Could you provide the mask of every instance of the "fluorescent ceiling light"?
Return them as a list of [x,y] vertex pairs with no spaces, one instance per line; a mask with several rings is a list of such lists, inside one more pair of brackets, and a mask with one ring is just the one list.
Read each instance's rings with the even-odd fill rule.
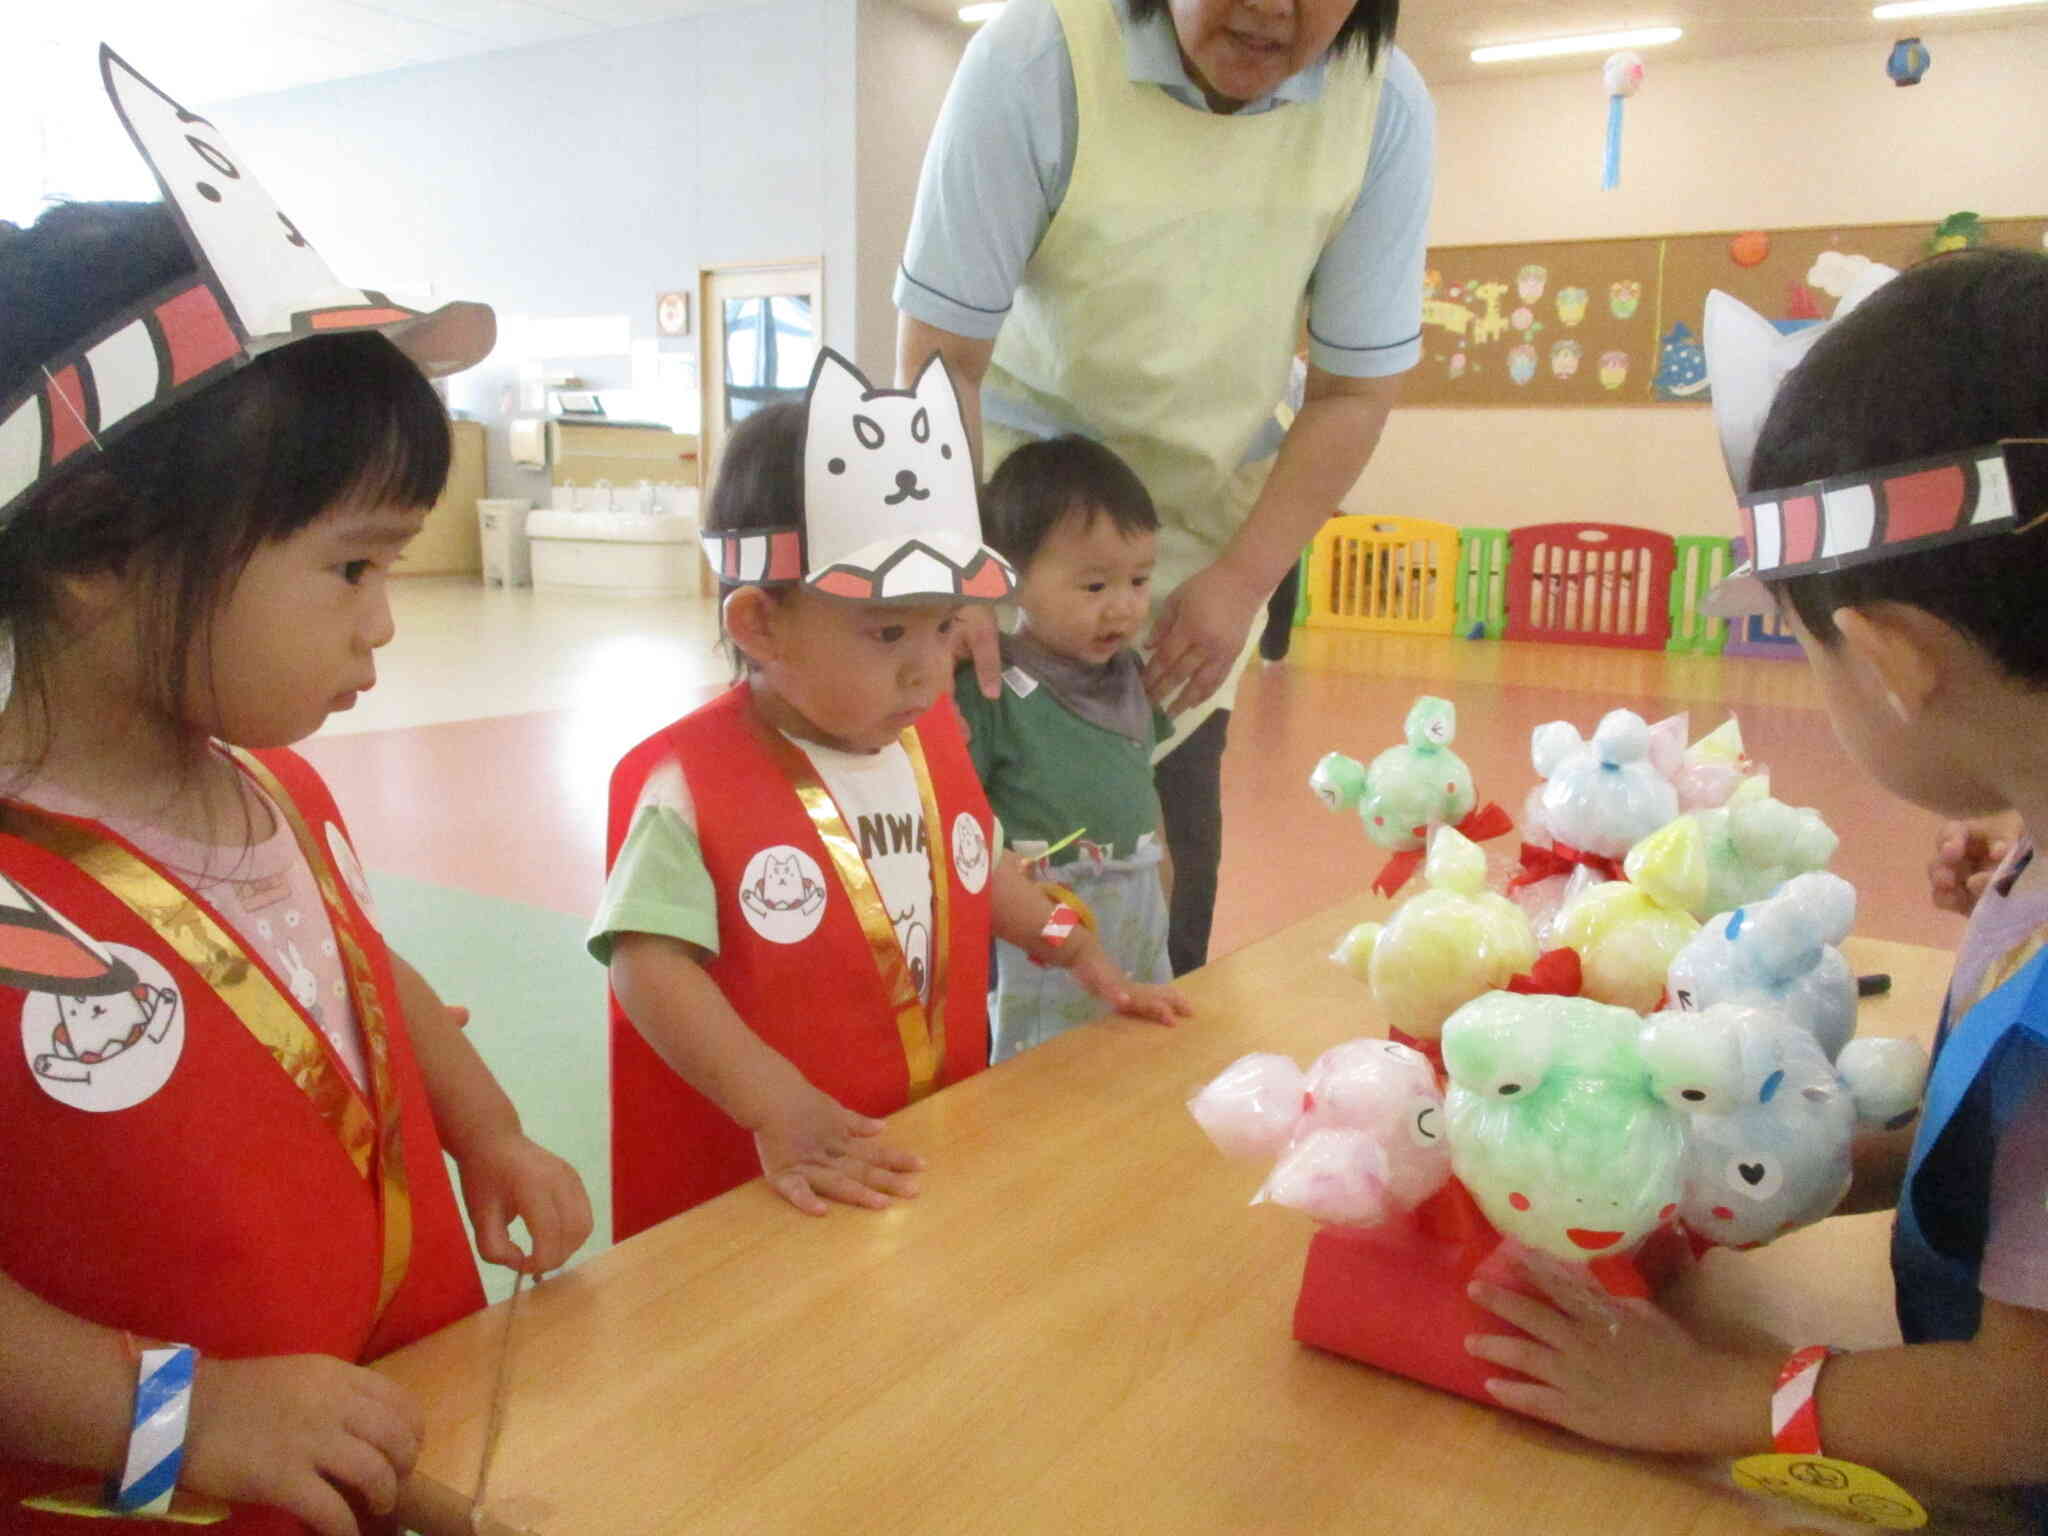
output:
[[1900,3],[1879,4],[1872,9],[1873,19],[1887,20],[1978,11],[1999,10],[2041,4],[2044,0],[1900,0]]
[[1632,47],[1646,47],[1671,43],[1683,36],[1682,29],[1675,27],[1661,27],[1603,34],[1585,35],[1483,47],[1472,50],[1470,57],[1474,63],[1501,62],[1582,53],[1603,52]]
[[961,6],[957,13],[959,20],[965,23],[978,23],[991,19],[1003,9],[1004,0],[980,0],[980,2]]

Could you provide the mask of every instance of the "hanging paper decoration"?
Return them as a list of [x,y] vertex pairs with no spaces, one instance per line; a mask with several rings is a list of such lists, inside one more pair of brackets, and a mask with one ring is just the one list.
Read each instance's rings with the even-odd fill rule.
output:
[[1939,254],[1952,250],[1977,247],[1985,243],[1989,236],[1978,213],[1966,210],[1953,213],[1942,220],[1935,230],[1928,243],[1929,254]]
[[1639,91],[1644,75],[1644,64],[1641,55],[1632,50],[1625,50],[1608,57],[1603,67],[1603,81],[1610,101],[1602,186],[1611,190],[1617,186],[1619,179],[1623,101]]
[[1893,46],[1886,62],[1886,73],[1897,87],[1906,87],[1918,84],[1930,65],[1931,55],[1918,36],[1899,39]]
[[1752,268],[1762,263],[1770,255],[1771,243],[1769,234],[1762,231],[1750,231],[1735,236],[1730,243],[1730,257],[1736,264],[1745,268]]

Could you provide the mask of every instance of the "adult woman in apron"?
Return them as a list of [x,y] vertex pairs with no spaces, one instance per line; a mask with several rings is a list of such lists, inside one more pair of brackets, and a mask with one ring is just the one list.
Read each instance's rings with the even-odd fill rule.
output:
[[[1147,690],[1177,721],[1156,772],[1176,874],[1171,950],[1177,974],[1205,959],[1220,845],[1220,764],[1232,696],[1266,598],[1371,458],[1402,373],[1419,359],[1421,278],[1434,137],[1433,107],[1411,63],[1391,43],[1398,0],[1013,0],[967,49],[929,148],[897,290],[899,371],[911,375],[935,349],[948,360],[988,471],[1021,441],[1075,430],[1108,443],[1139,471],[1162,517]],[[1311,348],[1304,405],[1282,437],[1270,431],[1305,315]],[[998,686],[992,636],[976,657],[985,693]]]

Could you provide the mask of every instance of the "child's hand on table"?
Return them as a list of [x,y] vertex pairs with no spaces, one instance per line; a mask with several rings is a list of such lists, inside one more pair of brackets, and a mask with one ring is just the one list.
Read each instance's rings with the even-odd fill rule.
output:
[[[543,1148],[522,1133],[513,1131],[483,1139],[457,1161],[463,1198],[475,1232],[478,1252],[484,1260],[538,1276],[560,1267],[593,1232],[593,1212],[582,1179],[568,1162]],[[514,1219],[522,1220],[533,1243],[530,1255],[513,1242],[508,1228]]]
[[227,1360],[202,1357],[196,1369],[181,1486],[219,1498],[281,1507],[324,1536],[356,1536],[360,1528],[348,1502],[380,1515],[393,1509],[401,1481],[412,1471],[425,1430],[425,1417],[409,1391],[375,1372],[320,1354]]
[[1715,1352],[1649,1301],[1608,1295],[1588,1279],[1539,1256],[1523,1260],[1523,1272],[1548,1299],[1535,1299],[1486,1282],[1473,1282],[1468,1293],[1477,1304],[1530,1335],[1474,1334],[1465,1341],[1469,1353],[1533,1379],[1490,1379],[1488,1389],[1502,1405],[1608,1445],[1655,1452],[1704,1453],[1761,1449],[1770,1443],[1769,1402],[1782,1357],[1751,1357]]
[[1076,930],[1067,943],[1073,951],[1068,967],[1073,977],[1087,990],[1122,1015],[1169,1026],[1192,1014],[1192,1007],[1172,985],[1132,982],[1087,929]]
[[887,1208],[893,1200],[914,1198],[918,1192],[917,1174],[925,1167],[922,1158],[879,1141],[887,1122],[857,1113],[806,1083],[799,1092],[779,1105],[773,1118],[755,1131],[755,1143],[765,1178],[778,1194],[801,1213],[825,1216],[834,1202],[878,1210]]

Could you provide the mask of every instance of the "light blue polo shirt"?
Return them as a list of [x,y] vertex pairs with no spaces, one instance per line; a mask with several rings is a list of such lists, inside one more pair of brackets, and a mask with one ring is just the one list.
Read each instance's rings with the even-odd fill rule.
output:
[[[1075,160],[1079,109],[1067,43],[1051,0],[1011,0],[966,49],[930,141],[894,299],[899,310],[936,328],[979,340],[996,337],[1039,242],[1064,198]],[[1317,263],[1309,288],[1310,360],[1320,369],[1344,377],[1379,377],[1407,371],[1421,359],[1421,290],[1434,162],[1435,110],[1419,74],[1404,52],[1388,49],[1374,135],[1359,198]],[[1123,27],[1128,79],[1156,85],[1191,111],[1210,110],[1187,73],[1166,11],[1132,24],[1125,0],[1110,0]],[[1319,99],[1326,67],[1319,61],[1240,109],[1243,116]],[[1039,436],[1067,429],[989,390],[982,401],[986,418]],[[1253,445],[1250,458],[1264,457],[1279,446],[1278,427]]]

